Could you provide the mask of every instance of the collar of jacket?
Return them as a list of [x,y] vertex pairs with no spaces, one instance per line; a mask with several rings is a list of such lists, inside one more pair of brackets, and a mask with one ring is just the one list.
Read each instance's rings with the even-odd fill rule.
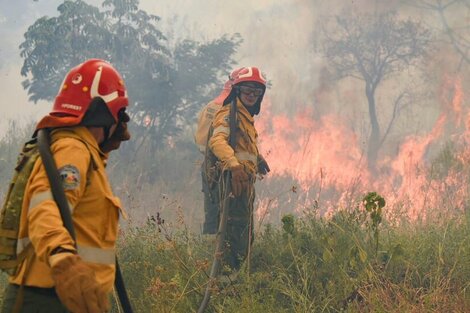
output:
[[54,129],[51,134],[56,138],[73,137],[77,137],[81,140],[85,142],[86,145],[94,150],[99,153],[100,157],[104,160],[106,160],[108,156],[103,152],[101,150],[95,138],[87,128],[83,126],[77,126],[75,127],[70,127]]
[[237,98],[237,108],[239,113],[241,114],[253,124],[254,123],[254,119],[253,117],[246,108],[238,97]]

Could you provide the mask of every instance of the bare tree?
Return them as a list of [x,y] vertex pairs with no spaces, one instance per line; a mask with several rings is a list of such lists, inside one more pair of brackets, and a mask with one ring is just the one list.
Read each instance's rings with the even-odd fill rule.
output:
[[378,152],[388,133],[400,109],[406,101],[409,95],[407,91],[399,92],[396,99],[391,102],[394,107],[392,116],[384,134],[381,134],[381,128],[377,116],[376,92],[379,85],[392,75],[417,64],[423,57],[430,41],[430,31],[422,27],[420,23],[399,19],[395,12],[388,12],[380,14],[368,14],[360,15],[344,14],[340,16],[336,16],[332,25],[327,23],[323,31],[324,38],[322,50],[330,66],[334,71],[336,80],[351,76],[364,82],[371,128],[367,152],[369,168],[375,171]]
[[451,45],[460,58],[460,61],[458,69],[460,69],[462,64],[470,65],[470,25],[468,25],[466,18],[460,20],[465,24],[459,25],[452,24],[456,20],[454,14],[457,13],[467,16],[470,12],[470,0],[404,0],[405,3],[416,8],[430,11],[435,13],[437,16],[441,25],[443,33],[446,38],[447,43]]

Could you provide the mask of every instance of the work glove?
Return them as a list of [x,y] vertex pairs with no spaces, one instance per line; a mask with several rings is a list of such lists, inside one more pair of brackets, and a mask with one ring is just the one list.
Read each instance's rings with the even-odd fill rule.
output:
[[258,158],[258,173],[262,175],[265,175],[269,173],[270,172],[270,168],[267,162],[262,155],[259,155]]
[[[107,295],[96,281],[94,271],[83,262],[79,256],[71,253],[63,253],[53,264],[51,261],[52,277],[55,283],[56,292],[63,305],[70,311],[74,313],[103,313],[110,311],[110,306]],[[59,257],[59,253],[55,256]]]
[[126,141],[130,139],[130,134],[128,130],[127,124],[130,120],[129,115],[124,111],[119,112],[119,121],[116,128],[114,132],[109,139],[105,140],[105,142],[101,145],[101,149],[104,153],[108,153],[119,148],[122,141]]
[[249,178],[242,165],[237,165],[231,169],[231,187],[233,195],[237,197],[241,195],[243,191],[247,189],[248,187],[249,182]]

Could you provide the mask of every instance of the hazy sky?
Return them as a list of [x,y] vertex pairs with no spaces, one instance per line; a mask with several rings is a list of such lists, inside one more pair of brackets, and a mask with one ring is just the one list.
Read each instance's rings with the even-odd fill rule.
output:
[[[398,0],[241,0],[234,1],[206,0],[140,0],[140,8],[161,17],[160,25],[163,32],[171,40],[187,38],[203,41],[217,38],[224,34],[240,33],[244,40],[236,56],[239,66],[258,66],[265,72],[272,85],[266,97],[273,99],[273,110],[286,112],[299,105],[312,104],[324,61],[313,50],[312,42],[318,16],[330,15],[346,10],[356,10],[373,9],[378,2],[390,9],[397,5]],[[50,110],[51,103],[43,101],[36,104],[28,102],[28,97],[21,85],[23,78],[20,74],[22,63],[18,47],[24,39],[23,35],[33,22],[44,15],[53,16],[58,15],[57,8],[64,0],[0,0],[0,86],[2,93],[0,105],[0,137],[4,132],[7,119],[29,121],[38,119]],[[99,7],[104,0],[84,0]],[[335,104],[329,103],[329,107]]]
[[26,92],[22,89],[21,82],[23,79],[20,74],[20,69],[22,64],[22,60],[19,55],[19,45],[22,41],[24,33],[29,25],[33,23],[36,19],[44,15],[53,13],[59,1],[41,1],[41,3],[30,0],[15,1],[5,0],[0,0],[0,86],[1,90],[0,115],[0,135],[4,132],[7,119],[21,120],[23,122],[33,119],[47,111],[48,103],[39,103],[36,105],[29,104]]
[[[165,34],[171,33],[175,38],[190,38],[198,40],[210,40],[225,34],[241,33],[244,41],[237,55],[238,65],[253,65],[261,67],[272,82],[278,86],[287,83],[293,92],[311,88],[318,74],[317,64],[308,47],[309,36],[313,27],[313,0],[245,0],[231,1],[209,0],[175,0],[169,1],[141,0],[140,8],[161,17],[161,27]],[[58,15],[57,6],[64,0],[21,0],[17,1],[0,0],[0,86],[2,93],[0,108],[0,135],[4,132],[6,120],[13,119],[22,121],[35,120],[49,111],[51,104],[43,101],[35,104],[28,102],[28,97],[21,85],[23,78],[20,74],[22,60],[19,55],[19,45],[24,39],[23,35],[31,24],[40,17]],[[90,4],[100,5],[103,0],[86,0]]]

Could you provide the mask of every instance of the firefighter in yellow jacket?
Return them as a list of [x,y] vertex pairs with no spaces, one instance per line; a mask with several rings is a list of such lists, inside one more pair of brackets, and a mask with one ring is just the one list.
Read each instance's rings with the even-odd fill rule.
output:
[[[260,112],[261,103],[266,89],[266,81],[257,67],[246,67],[237,71],[233,77],[231,92],[224,101],[223,106],[217,113],[212,123],[210,137],[208,141],[208,147],[216,158],[220,172],[229,172],[231,176],[231,193],[228,208],[228,217],[226,238],[227,248],[224,253],[225,265],[231,267],[234,271],[238,270],[245,259],[253,239],[253,206],[255,195],[254,184],[258,173],[265,175],[269,170],[266,162],[260,155],[257,144],[258,134],[254,125],[254,116]],[[230,109],[232,101],[236,101],[236,131],[234,148],[229,144],[230,132]],[[219,179],[215,185],[219,196],[225,195],[223,180],[219,174]],[[223,202],[221,198],[219,203]]]
[[[209,131],[213,120],[216,114],[221,108],[225,99],[227,98],[231,91],[233,79],[241,68],[233,70],[229,75],[228,79],[225,83],[222,90],[218,96],[205,105],[198,115],[198,119],[197,128],[194,137],[196,145],[202,154],[205,154]],[[212,191],[205,172],[204,162],[201,167],[202,185],[202,191],[204,194],[204,222],[202,232],[204,234],[217,234],[218,222],[219,200],[218,194]]]
[[30,248],[32,252],[21,265],[16,275],[12,276],[6,290],[2,309],[2,313],[10,313],[16,305],[21,304],[19,312],[78,312],[98,313],[110,311],[108,296],[112,289],[115,276],[115,247],[119,216],[123,212],[120,201],[112,192],[105,170],[107,152],[118,148],[121,142],[130,138],[127,128],[128,116],[124,111],[128,105],[127,91],[120,75],[109,63],[93,58],[73,68],[66,76],[55,100],[52,112],[38,123],[36,130],[47,128],[51,130],[51,150],[56,163],[71,212],[77,240],[76,244],[63,225],[58,208],[53,198],[45,169],[40,158],[35,164],[27,184],[22,209],[17,253]]

